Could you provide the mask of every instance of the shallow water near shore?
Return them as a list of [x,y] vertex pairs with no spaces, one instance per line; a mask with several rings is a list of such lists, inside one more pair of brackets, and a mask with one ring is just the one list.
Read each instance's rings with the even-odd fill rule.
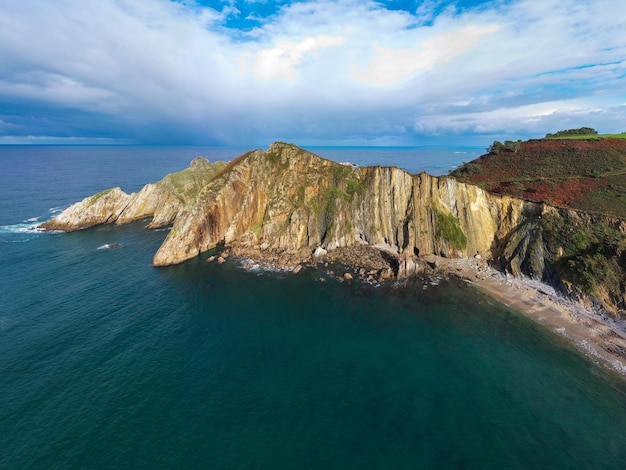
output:
[[[626,460],[626,387],[623,380],[595,366],[556,335],[476,291],[468,284],[450,278],[436,285],[418,280],[402,288],[336,282],[321,270],[306,268],[300,274],[245,272],[237,262],[205,263],[207,254],[179,266],[155,270],[149,263],[167,231],[145,231],[141,222],[125,227],[104,226],[69,234],[44,234],[25,230],[52,209],[53,187],[30,191],[31,200],[8,203],[10,181],[3,190],[0,236],[1,278],[0,319],[0,468],[210,467],[215,468],[620,468]],[[80,190],[60,188],[62,202]]]

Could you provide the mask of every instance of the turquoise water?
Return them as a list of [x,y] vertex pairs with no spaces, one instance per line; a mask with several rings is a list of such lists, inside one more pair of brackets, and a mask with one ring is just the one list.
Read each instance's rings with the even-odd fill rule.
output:
[[98,180],[115,179],[116,168],[135,167],[116,176],[137,188],[143,172],[163,174],[183,167],[198,152],[187,149],[89,149],[43,149],[0,149],[3,168],[0,183],[0,468],[623,468],[626,456],[626,385],[573,351],[562,339],[453,278],[436,286],[419,280],[404,288],[338,283],[319,270],[306,269],[299,275],[243,271],[237,263],[206,264],[206,255],[179,266],[154,270],[149,261],[167,232],[145,231],[141,222],[124,227],[99,227],[70,234],[42,234],[25,231],[35,217],[44,218],[82,190],[90,194],[104,187]]

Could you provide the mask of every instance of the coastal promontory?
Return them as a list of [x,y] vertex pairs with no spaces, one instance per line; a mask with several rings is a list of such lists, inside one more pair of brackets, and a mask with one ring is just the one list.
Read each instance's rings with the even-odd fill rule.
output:
[[166,266],[183,262],[220,245],[228,247],[233,254],[278,263],[282,268],[323,261],[338,261],[375,271],[379,277],[407,277],[421,270],[426,256],[480,259],[515,276],[525,276],[557,286],[569,295],[583,298],[612,315],[625,313],[623,255],[614,260],[596,245],[597,254],[611,260],[610,285],[600,279],[594,285],[564,276],[558,266],[570,263],[572,236],[566,227],[597,227],[593,233],[597,240],[604,226],[619,250],[623,246],[626,223],[614,216],[591,213],[524,197],[495,192],[452,176],[435,177],[424,173],[412,174],[394,167],[361,167],[329,161],[291,144],[275,143],[266,150],[251,151],[228,163],[211,163],[202,158],[196,158],[188,169],[167,176],[158,183],[146,185],[141,191],[128,195],[117,187],[84,199],[43,225],[43,229],[71,231],[105,223],[122,224],[151,217],[148,228],[171,226],[170,231],[153,259],[154,266]]

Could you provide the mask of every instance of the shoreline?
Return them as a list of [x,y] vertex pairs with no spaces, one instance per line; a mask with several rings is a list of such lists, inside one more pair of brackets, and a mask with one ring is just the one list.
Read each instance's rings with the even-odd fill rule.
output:
[[467,282],[490,297],[532,320],[537,322],[562,337],[595,363],[618,373],[622,378],[626,378],[626,322],[620,319],[604,317],[589,311],[582,306],[556,292],[553,288],[538,281],[517,278],[503,273],[489,266],[481,260],[469,259],[450,259],[432,256],[423,258],[426,262],[434,262],[439,270],[446,274],[455,276]]
[[[489,265],[485,260],[477,258],[446,258],[434,255],[426,255],[418,258],[417,262],[420,266],[416,271],[425,274],[438,274],[456,277],[470,284],[491,298],[524,316],[542,325],[565,339],[576,349],[596,364],[620,375],[622,379],[626,379],[626,321],[594,313],[580,304],[565,297],[549,285],[526,278],[518,278],[497,270]],[[232,255],[241,261],[243,269],[247,270],[254,266],[266,269],[289,272],[297,275],[304,265],[319,266],[318,263],[303,260],[301,256],[279,256],[274,253],[269,261],[259,251],[240,247],[226,247],[223,252],[207,259],[208,262],[215,261],[222,263]],[[382,268],[380,276],[372,276],[372,271],[356,267],[353,259],[344,259],[340,258],[332,260],[354,269],[354,278],[359,278],[364,281],[378,283],[395,279]],[[340,282],[353,279],[352,274],[348,279],[341,275],[335,275],[331,270],[330,274]],[[364,253],[358,253],[358,257],[362,257]]]

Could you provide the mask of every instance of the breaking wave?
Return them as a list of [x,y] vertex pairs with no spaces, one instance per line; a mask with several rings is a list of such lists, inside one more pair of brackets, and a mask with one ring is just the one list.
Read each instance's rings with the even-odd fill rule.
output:
[[101,246],[100,246],[96,249],[101,250],[112,249],[117,248],[121,246],[121,244],[117,243],[112,243],[110,244],[105,244]]
[[42,231],[36,228],[42,223],[39,219],[39,217],[35,217],[24,220],[20,223],[8,225],[0,225],[0,233],[41,233]]
[[[43,223],[53,218],[64,210],[70,206],[67,205],[63,206],[52,207],[47,210],[47,216],[38,216],[25,219],[18,223],[14,224],[0,225],[0,234],[37,234],[44,233],[44,230],[36,228]],[[55,233],[53,230],[46,233]]]

